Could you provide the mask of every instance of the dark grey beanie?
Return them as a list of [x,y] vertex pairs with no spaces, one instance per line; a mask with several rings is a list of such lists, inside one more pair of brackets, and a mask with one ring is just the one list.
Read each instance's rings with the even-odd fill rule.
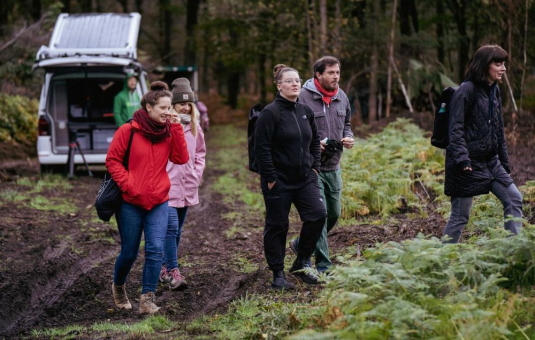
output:
[[182,102],[194,102],[195,100],[194,94],[190,86],[190,81],[186,78],[176,78],[172,83],[172,95],[173,93],[172,104]]

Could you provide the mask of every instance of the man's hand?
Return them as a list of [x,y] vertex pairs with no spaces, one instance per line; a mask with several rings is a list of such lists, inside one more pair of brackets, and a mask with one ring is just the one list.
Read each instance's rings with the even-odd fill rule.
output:
[[354,139],[350,137],[346,137],[341,140],[345,148],[350,149],[354,146]]
[[316,174],[318,177],[319,175],[316,169],[312,169]]
[[323,153],[325,149],[326,142],[325,140],[321,140],[320,143],[321,153]]
[[470,172],[474,170],[470,167],[465,167],[464,166],[463,171],[467,171]]
[[269,182],[268,185],[268,189],[271,190],[275,184],[276,182],[277,181],[273,182]]

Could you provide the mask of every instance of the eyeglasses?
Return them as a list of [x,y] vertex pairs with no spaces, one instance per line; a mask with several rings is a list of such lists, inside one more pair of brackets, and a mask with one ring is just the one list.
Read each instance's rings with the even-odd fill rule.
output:
[[279,82],[279,84],[283,82],[287,84],[291,84],[295,82],[296,83],[300,84],[302,80],[300,78],[296,78],[294,79],[290,78],[288,79],[287,79],[283,81]]

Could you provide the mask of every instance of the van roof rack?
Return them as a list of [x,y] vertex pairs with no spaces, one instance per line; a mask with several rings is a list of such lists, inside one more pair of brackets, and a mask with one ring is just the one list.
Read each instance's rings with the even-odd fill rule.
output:
[[136,49],[141,17],[140,13],[102,13],[72,14],[62,13],[58,17],[48,46],[41,46],[36,56],[36,62],[48,59],[87,56],[104,56],[137,59],[137,49]]

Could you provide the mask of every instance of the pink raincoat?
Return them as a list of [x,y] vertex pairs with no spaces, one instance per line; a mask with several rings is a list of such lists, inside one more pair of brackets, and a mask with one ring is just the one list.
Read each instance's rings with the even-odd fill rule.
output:
[[189,156],[189,161],[181,166],[168,161],[167,168],[168,175],[171,183],[171,188],[169,194],[169,206],[179,208],[195,205],[199,203],[198,190],[205,166],[205,160],[206,150],[204,136],[202,129],[197,124],[197,136],[195,137],[190,129],[193,122],[184,126],[184,133],[187,145]]

